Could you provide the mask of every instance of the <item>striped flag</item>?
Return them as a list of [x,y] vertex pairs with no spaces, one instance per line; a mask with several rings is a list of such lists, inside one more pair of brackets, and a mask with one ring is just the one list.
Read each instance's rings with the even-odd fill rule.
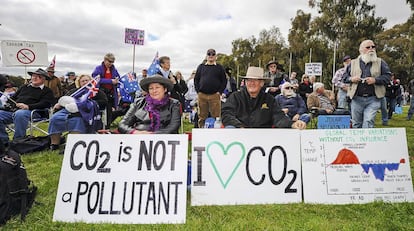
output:
[[155,75],[159,70],[160,66],[159,61],[158,51],[157,51],[155,56],[147,72],[149,77],[150,76]]

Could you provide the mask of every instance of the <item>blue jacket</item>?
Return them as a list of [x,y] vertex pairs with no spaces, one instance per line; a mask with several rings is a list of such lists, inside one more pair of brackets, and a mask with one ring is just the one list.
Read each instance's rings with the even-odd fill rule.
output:
[[288,115],[291,119],[294,115],[298,114],[300,115],[308,111],[305,103],[301,96],[298,94],[297,93],[295,97],[292,97],[288,98],[281,94],[280,94],[276,96],[275,99],[279,104],[282,109],[285,108],[289,109],[288,110]]
[[[92,77],[96,77],[96,76],[100,75],[100,80],[98,84],[98,87],[102,90],[104,89],[100,88],[100,84],[112,84],[112,79],[115,79],[120,77],[120,76],[117,70],[113,64],[110,68],[110,70],[112,74],[112,78],[110,79],[106,79],[104,78],[105,74],[105,71],[104,62],[102,62],[101,65],[96,66],[93,72],[92,73]],[[117,86],[115,85],[113,85],[113,89],[114,89],[113,94],[113,98],[114,100],[113,105],[115,108],[118,104],[118,93]]]

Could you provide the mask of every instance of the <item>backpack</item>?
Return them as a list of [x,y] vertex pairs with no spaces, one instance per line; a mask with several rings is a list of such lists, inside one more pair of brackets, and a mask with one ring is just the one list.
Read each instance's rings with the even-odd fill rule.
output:
[[10,146],[9,151],[13,151],[19,154],[24,154],[31,153],[48,149],[50,145],[50,137],[48,136],[36,136],[38,137],[30,136],[27,136],[23,137],[14,139],[10,142]]
[[21,219],[23,222],[34,201],[36,195],[37,189],[29,179],[28,179],[26,171],[21,161],[19,154],[12,150],[5,151],[2,143],[0,141],[0,226],[3,225],[12,217],[19,214],[21,215]]

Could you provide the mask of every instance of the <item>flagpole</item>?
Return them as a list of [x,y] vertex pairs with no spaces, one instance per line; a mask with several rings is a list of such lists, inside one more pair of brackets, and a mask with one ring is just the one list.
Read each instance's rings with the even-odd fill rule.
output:
[[134,42],[133,51],[133,63],[132,72],[134,73],[135,59],[135,48],[136,44]]

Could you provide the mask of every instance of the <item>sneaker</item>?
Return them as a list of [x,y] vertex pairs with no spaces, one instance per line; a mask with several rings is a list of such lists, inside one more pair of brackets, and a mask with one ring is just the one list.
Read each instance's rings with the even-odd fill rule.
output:
[[52,151],[57,150],[59,149],[59,145],[57,144],[51,144],[49,149]]

